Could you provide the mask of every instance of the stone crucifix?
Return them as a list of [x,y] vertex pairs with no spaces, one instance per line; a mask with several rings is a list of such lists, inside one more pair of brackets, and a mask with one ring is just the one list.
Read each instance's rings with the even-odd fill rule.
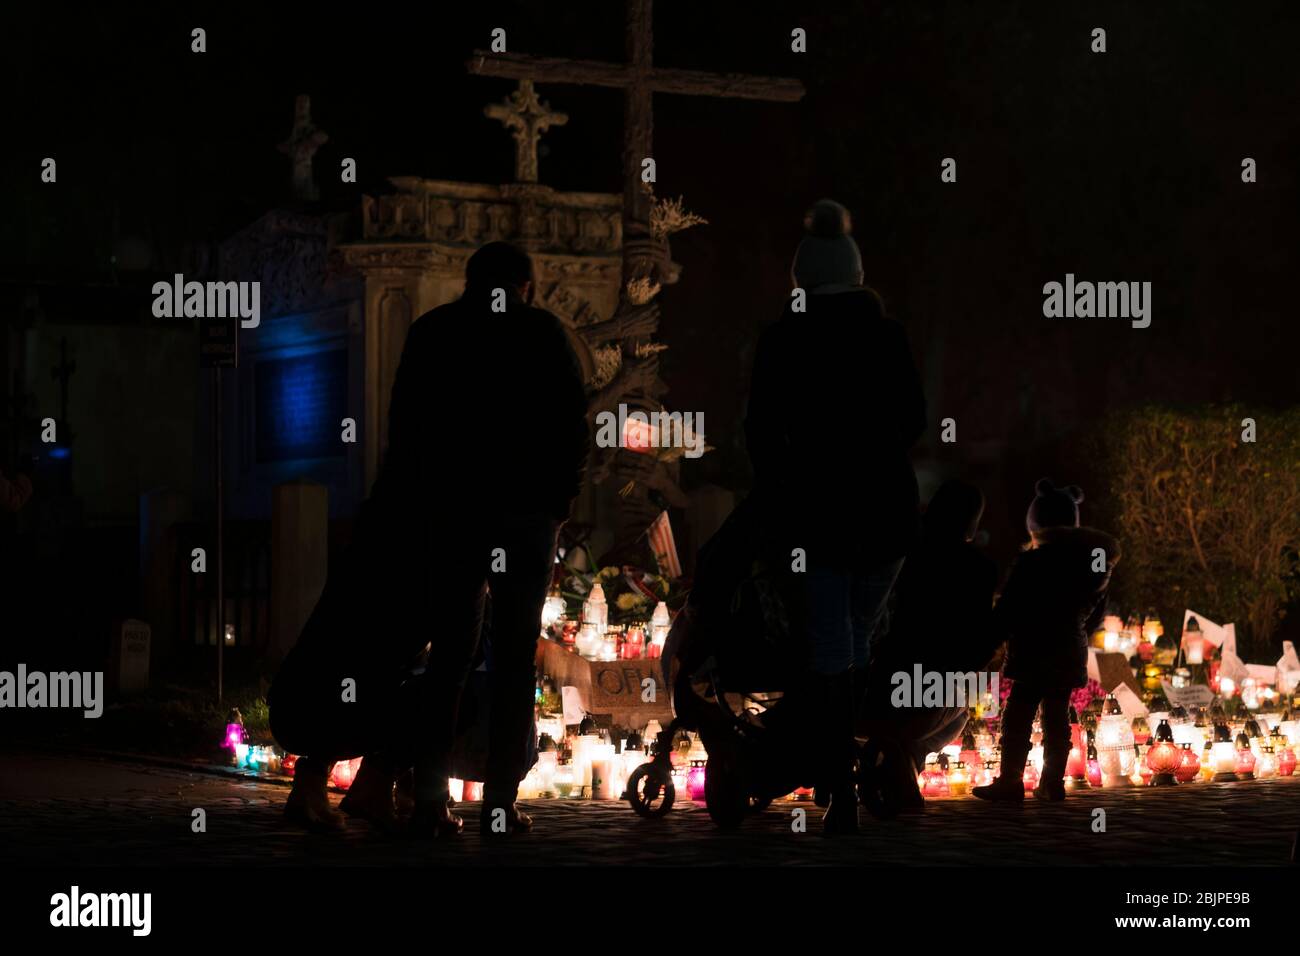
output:
[[310,96],[298,95],[295,102],[295,121],[289,138],[278,146],[279,150],[289,156],[292,164],[291,185],[295,199],[313,201],[320,197],[313,177],[312,163],[315,152],[329,139],[328,135],[316,127],[311,119]]
[[515,168],[515,180],[520,183],[535,183],[539,181],[538,157],[538,144],[541,132],[552,126],[563,126],[569,121],[567,114],[552,110],[536,96],[532,79],[521,79],[517,90],[508,97],[505,103],[489,104],[484,111],[487,116],[500,122],[511,131],[516,143]]

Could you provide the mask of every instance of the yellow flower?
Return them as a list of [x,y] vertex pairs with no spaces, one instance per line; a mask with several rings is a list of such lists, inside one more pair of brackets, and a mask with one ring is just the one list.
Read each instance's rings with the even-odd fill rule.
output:
[[618,608],[622,611],[630,611],[637,607],[642,606],[647,602],[643,595],[631,592],[626,592],[618,596],[616,601]]

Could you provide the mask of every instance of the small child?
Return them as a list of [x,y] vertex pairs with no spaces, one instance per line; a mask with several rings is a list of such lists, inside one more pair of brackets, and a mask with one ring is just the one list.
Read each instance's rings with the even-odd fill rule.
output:
[[972,792],[981,799],[1019,802],[1024,800],[1023,775],[1035,712],[1040,709],[1044,758],[1037,799],[1064,800],[1064,775],[1071,744],[1068,716],[1071,690],[1086,685],[1088,637],[1101,623],[1111,573],[1120,556],[1119,542],[1105,532],[1079,525],[1078,505],[1084,497],[1077,485],[1057,489],[1048,478],[1036,484],[1036,494],[1025,519],[1032,540],[1015,562],[994,611],[994,627],[1008,638],[1005,676],[1014,682],[1002,716],[1001,773],[995,782]]

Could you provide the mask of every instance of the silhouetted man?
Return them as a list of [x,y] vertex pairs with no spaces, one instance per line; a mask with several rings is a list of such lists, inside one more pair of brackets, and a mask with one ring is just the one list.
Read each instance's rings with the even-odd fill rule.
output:
[[[331,761],[366,755],[341,810],[383,825],[393,822],[393,778],[405,766],[416,766],[416,808],[411,829],[430,835],[459,832],[461,820],[449,811],[447,780],[459,699],[479,638],[485,594],[490,587],[493,603],[490,751],[483,814],[488,827],[496,819],[508,833],[532,825],[513,805],[525,767],[535,688],[534,654],[554,559],[556,535],[580,486],[589,441],[582,378],[562,327],[554,315],[530,306],[533,267],[527,254],[509,243],[488,243],[468,259],[465,294],[415,320],[409,331],[392,391],[386,459],[359,517],[353,544],[280,672],[270,695],[272,730],[285,749],[302,754],[286,813],[311,827],[335,829],[343,824],[328,804],[325,785]],[[413,677],[411,666],[430,647],[425,671]],[[339,692],[345,681],[353,682],[350,700]]]
[[[534,707],[535,657],[542,608],[553,570],[557,532],[580,488],[589,445],[585,392],[578,364],[560,322],[550,313],[531,306],[534,279],[530,257],[512,244],[498,242],[485,245],[468,260],[464,296],[421,317],[411,328],[394,385],[386,468],[374,491],[414,503],[413,514],[428,525],[429,546],[436,549],[436,577],[428,584],[437,598],[429,666],[463,685],[479,637],[485,593],[492,598],[492,665],[489,678],[490,748],[482,814],[483,828],[491,834],[494,819],[509,832],[531,827],[531,820],[515,808],[518,785],[524,775]],[[445,765],[417,764],[417,813],[438,813],[445,800]]]

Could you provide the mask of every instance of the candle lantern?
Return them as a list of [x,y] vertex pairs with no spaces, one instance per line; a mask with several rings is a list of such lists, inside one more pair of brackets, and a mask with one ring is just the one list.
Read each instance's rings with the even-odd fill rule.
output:
[[1151,747],[1141,747],[1134,744],[1134,768],[1130,779],[1133,784],[1139,786],[1147,786],[1153,778],[1153,772],[1146,762],[1145,756]]
[[1166,661],[1160,661],[1159,656],[1164,649],[1157,643],[1164,635],[1164,628],[1155,610],[1150,608],[1142,624],[1142,632],[1144,640],[1156,646],[1156,659],[1158,663],[1172,664],[1172,654]]
[[1236,737],[1236,762],[1235,771],[1239,780],[1255,780],[1255,770],[1257,759],[1250,746],[1250,739],[1244,731]]
[[581,626],[575,644],[575,649],[584,659],[593,660],[598,658],[603,647],[603,634],[600,626],[589,622],[584,622]]
[[1227,782],[1236,780],[1237,755],[1231,733],[1226,723],[1220,722],[1215,725],[1214,732],[1214,740],[1211,750],[1211,758],[1214,770],[1213,782]]
[[1177,784],[1175,773],[1179,768],[1182,760],[1182,752],[1175,743],[1172,730],[1167,721],[1162,721],[1157,728],[1154,742],[1146,754],[1146,765],[1152,773],[1148,784],[1154,786],[1165,786]]
[[973,777],[982,766],[983,762],[974,733],[968,729],[962,733],[960,750],[957,756],[960,761],[964,763]]
[[1142,745],[1148,743],[1151,735],[1148,721],[1145,716],[1140,715],[1133,718],[1131,725],[1135,743]]
[[236,764],[240,763],[236,756],[236,751],[239,745],[245,743],[247,739],[247,735],[241,713],[238,708],[232,708],[228,715],[224,733],[222,746],[232,752],[232,758]]
[[[656,645],[661,653],[666,640],[671,624],[670,612],[665,602],[661,600],[657,602],[651,618],[651,644]],[[650,656],[659,657],[660,652]]]
[[330,782],[335,786],[341,789],[349,789],[354,779],[362,758],[356,758],[348,760],[340,760],[335,763],[330,775]]
[[1289,708],[1284,710],[1279,720],[1278,729],[1288,738],[1288,742],[1293,746],[1300,743],[1300,720],[1297,720],[1292,710]]
[[970,783],[970,776],[967,766],[964,761],[958,759],[953,766],[948,779],[949,794],[956,796],[961,796],[969,793]]
[[1190,744],[1182,744],[1180,748],[1178,766],[1174,773],[1177,783],[1190,783],[1196,779],[1201,770],[1200,761],[1196,752]]
[[579,622],[572,619],[563,621],[563,627],[561,637],[562,643],[567,646],[571,647],[575,646],[579,631]]
[[1200,627],[1199,622],[1195,616],[1190,616],[1182,635],[1182,646],[1185,656],[1185,660],[1188,665],[1201,665],[1204,660],[1204,635]]
[[1123,714],[1115,695],[1108,695],[1103,708],[1103,713],[1098,723],[1096,746],[1104,787],[1121,787],[1129,784],[1135,766],[1134,739],[1131,723]]
[[1087,747],[1086,770],[1087,782],[1091,787],[1102,788],[1103,782],[1099,759],[1094,740],[1090,731]]
[[1213,745],[1208,738],[1202,750],[1200,761],[1201,766],[1200,773],[1201,778],[1205,781],[1210,781],[1213,777],[1215,773],[1215,769],[1213,755]]
[[552,590],[544,602],[541,617],[541,625],[543,632],[547,632],[560,621],[564,614],[566,609],[564,598],[557,590]]
[[1156,663],[1152,662],[1144,665],[1141,671],[1142,675],[1142,685],[1144,690],[1149,691],[1154,691],[1159,690],[1161,686],[1161,682],[1165,672],[1165,668]]
[[928,759],[923,773],[919,776],[918,783],[924,796],[929,797],[936,797],[948,795],[948,776],[940,766],[937,755],[932,755],[933,759]]
[[1027,760],[1022,778],[1022,781],[1025,792],[1031,792],[1037,787],[1040,777],[1040,772],[1033,762]]
[[1289,744],[1278,753],[1278,774],[1281,776],[1291,776],[1295,771],[1297,764],[1297,758],[1294,750]]
[[576,796],[581,791],[581,787],[577,782],[577,774],[574,767],[571,763],[557,764],[553,781],[556,794],[561,798],[570,798]]
[[632,625],[626,632],[621,650],[621,659],[640,659],[643,655],[645,640],[645,633],[643,625]]
[[598,660],[602,662],[611,662],[619,659],[619,647],[621,639],[621,629],[616,625],[607,625],[598,656]]
[[608,622],[608,608],[603,589],[600,583],[596,580],[583,605],[582,619],[584,623],[594,625],[599,633],[603,632]]
[[1086,745],[1084,741],[1084,732],[1075,707],[1071,705],[1069,712],[1071,747],[1067,758],[1066,771],[1067,782],[1075,786],[1086,786]]
[[1203,747],[1205,740],[1203,721],[1200,727],[1195,723],[1184,706],[1180,705],[1174,707],[1168,718],[1168,722],[1171,728],[1173,736],[1173,742],[1178,745],[1189,744],[1195,752],[1199,752]]
[[1278,775],[1278,762],[1276,754],[1271,745],[1265,744],[1262,748],[1254,767],[1255,776],[1259,779],[1266,779]]
[[281,760],[281,772],[288,776],[293,776],[295,771],[298,755],[286,753]]
[[697,759],[690,762],[690,769],[687,776],[687,791],[690,798],[696,802],[703,798],[705,791],[706,767],[708,761]]

